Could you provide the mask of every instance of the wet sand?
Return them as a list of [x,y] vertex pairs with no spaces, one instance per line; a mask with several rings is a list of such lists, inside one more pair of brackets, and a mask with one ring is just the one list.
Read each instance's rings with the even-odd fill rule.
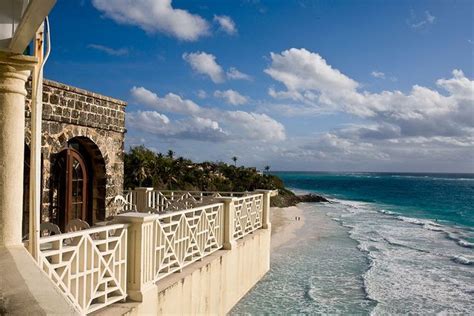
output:
[[298,231],[303,227],[304,223],[304,217],[303,210],[297,207],[293,207],[279,208],[271,208],[271,217],[272,233],[271,246],[272,250],[275,249],[297,237]]

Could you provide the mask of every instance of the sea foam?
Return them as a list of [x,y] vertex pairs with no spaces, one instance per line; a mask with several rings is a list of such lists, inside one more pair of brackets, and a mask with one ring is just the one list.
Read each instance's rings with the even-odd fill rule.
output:
[[442,224],[431,220],[414,218],[384,211],[375,204],[346,201],[340,201],[333,205],[333,211],[329,212],[332,217],[340,219],[340,224],[349,229],[350,236],[359,243],[358,248],[365,253],[370,261],[370,267],[363,277],[368,297],[378,303],[372,314],[401,313],[470,313],[474,308],[471,290],[474,283],[474,274],[473,265],[474,257],[473,244],[462,238],[473,235],[471,231]]

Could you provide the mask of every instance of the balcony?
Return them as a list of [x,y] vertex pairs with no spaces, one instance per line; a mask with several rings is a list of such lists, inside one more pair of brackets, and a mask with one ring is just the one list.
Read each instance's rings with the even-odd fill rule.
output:
[[144,291],[171,275],[219,250],[232,250],[238,241],[257,230],[269,228],[269,207],[270,197],[276,194],[276,191],[261,190],[253,192],[202,192],[180,191],[159,191],[148,187],[125,191],[121,201],[124,212],[114,217],[113,221],[102,226],[69,233],[40,238],[39,266],[81,314],[88,314],[125,299],[142,302]]

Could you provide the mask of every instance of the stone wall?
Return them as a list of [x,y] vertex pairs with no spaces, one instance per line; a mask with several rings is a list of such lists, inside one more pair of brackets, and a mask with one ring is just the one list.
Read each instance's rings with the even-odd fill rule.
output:
[[[57,192],[54,192],[54,186],[52,174],[55,155],[68,146],[68,142],[74,139],[80,141],[91,156],[94,167],[94,174],[97,178],[94,187],[93,202],[94,222],[114,214],[116,211],[111,203],[112,199],[118,194],[122,194],[123,186],[123,160],[125,127],[124,123],[126,103],[122,101],[45,79],[43,87],[42,157],[43,171],[43,196],[43,221],[49,221],[57,211]],[[31,80],[27,84],[28,94],[26,104],[26,137],[25,142],[29,147],[30,141],[30,120]]]

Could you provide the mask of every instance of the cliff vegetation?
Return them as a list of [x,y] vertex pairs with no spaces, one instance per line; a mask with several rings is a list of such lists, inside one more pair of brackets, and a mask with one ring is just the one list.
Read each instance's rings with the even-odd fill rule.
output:
[[221,162],[207,162],[195,163],[188,159],[181,157],[175,157],[174,152],[170,150],[167,154],[157,153],[143,146],[131,147],[124,157],[124,187],[132,189],[139,186],[152,187],[161,190],[217,191],[231,191],[235,192],[248,191],[259,189],[270,189],[279,191],[279,196],[272,198],[272,206],[284,207],[291,206],[303,201],[311,201],[311,196],[318,197],[314,195],[297,196],[292,192],[284,187],[283,181],[278,177],[269,173],[267,166],[265,173],[260,172],[255,168],[250,168],[242,166],[237,166],[238,158],[232,157],[234,165]]

